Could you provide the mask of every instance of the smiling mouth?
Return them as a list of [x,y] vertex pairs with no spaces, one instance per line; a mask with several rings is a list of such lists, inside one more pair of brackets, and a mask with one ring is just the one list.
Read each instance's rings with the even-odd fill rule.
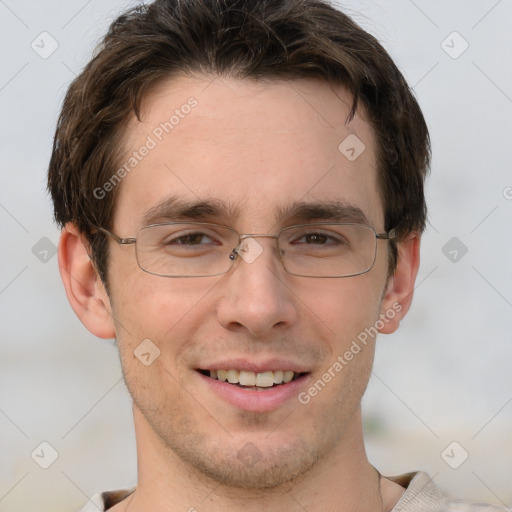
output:
[[307,374],[307,372],[297,373],[298,372],[278,370],[274,371],[256,372],[232,369],[226,370],[221,369],[215,370],[208,370],[198,369],[199,373],[216,380],[244,389],[258,391],[264,391],[278,387],[293,381]]

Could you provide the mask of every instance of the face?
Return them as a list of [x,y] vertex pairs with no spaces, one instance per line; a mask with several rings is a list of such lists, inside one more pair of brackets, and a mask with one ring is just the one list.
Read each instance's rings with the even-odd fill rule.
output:
[[[282,268],[273,238],[257,238],[262,251],[253,262],[239,258],[227,274],[212,277],[166,278],[143,272],[137,265],[134,247],[111,243],[109,273],[111,307],[126,382],[133,398],[139,435],[161,445],[180,461],[213,478],[240,487],[264,488],[290,481],[339,448],[358,414],[359,402],[366,387],[373,358],[374,340],[370,335],[363,345],[361,335],[393,307],[387,294],[387,241],[378,241],[375,266],[366,274],[347,278],[312,278],[290,275]],[[349,93],[313,79],[266,82],[200,77],[183,77],[161,84],[144,102],[142,123],[132,119],[125,136],[127,162],[134,152],[146,153],[121,181],[112,231],[122,237],[135,236],[144,224],[176,220],[176,204],[214,202],[219,208],[197,207],[179,219],[229,225],[240,233],[273,234],[290,225],[334,219],[289,216],[293,203],[340,204],[359,210],[378,233],[384,231],[383,206],[378,192],[375,142],[370,125],[358,114],[348,125],[345,121],[352,101]],[[209,377],[210,370],[234,370],[259,373],[295,372],[293,381],[255,391]],[[352,133],[366,146],[360,157],[350,159],[337,148]],[[136,355],[141,342],[146,339],[146,363],[159,353],[151,364],[143,364]],[[174,114],[171,128],[164,124]]]

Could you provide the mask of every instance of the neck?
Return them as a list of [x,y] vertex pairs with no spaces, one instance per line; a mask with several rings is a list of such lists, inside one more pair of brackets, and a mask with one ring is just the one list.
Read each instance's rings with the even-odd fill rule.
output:
[[353,512],[357,511],[378,512],[391,509],[403,492],[402,488],[384,479],[382,483],[377,471],[368,462],[363,443],[360,409],[345,429],[342,437],[331,452],[297,479],[274,489],[245,489],[226,486],[199,472],[166,448],[135,406],[134,413],[137,442],[139,482],[135,493],[113,510],[130,512],[137,510],[157,510],[164,512],[179,510],[194,512],[203,509],[213,512],[229,512],[233,511],[256,512],[275,510],[286,510],[290,512],[327,512]]

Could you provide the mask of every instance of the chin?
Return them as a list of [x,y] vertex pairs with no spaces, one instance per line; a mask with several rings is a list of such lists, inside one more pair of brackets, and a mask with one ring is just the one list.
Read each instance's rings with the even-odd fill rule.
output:
[[314,466],[322,453],[315,453],[314,447],[308,447],[304,441],[288,442],[287,446],[282,445],[278,448],[269,446],[268,440],[247,441],[241,444],[233,440],[232,444],[207,448],[196,443],[193,447],[187,444],[181,443],[179,447],[173,447],[174,453],[194,471],[199,477],[204,476],[225,487],[261,491],[277,490],[293,482],[306,473]]

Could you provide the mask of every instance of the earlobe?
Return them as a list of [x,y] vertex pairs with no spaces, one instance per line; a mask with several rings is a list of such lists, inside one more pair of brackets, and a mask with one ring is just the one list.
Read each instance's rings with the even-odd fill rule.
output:
[[417,233],[412,233],[403,241],[398,244],[398,257],[397,266],[394,274],[390,279],[384,296],[381,305],[381,317],[383,325],[379,332],[385,334],[389,334],[395,331],[399,326],[400,322],[409,310],[413,296],[416,278],[419,266],[420,258],[420,235]]
[[59,268],[69,302],[78,317],[89,331],[100,338],[115,338],[115,331],[109,298],[86,249],[87,242],[85,236],[77,230],[76,225],[69,223],[61,230],[58,253]]

